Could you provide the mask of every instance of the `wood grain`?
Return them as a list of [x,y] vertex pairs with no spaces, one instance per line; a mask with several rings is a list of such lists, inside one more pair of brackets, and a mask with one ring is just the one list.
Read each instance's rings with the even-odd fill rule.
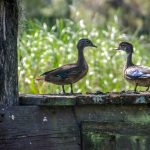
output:
[[129,93],[131,94],[125,93],[116,93],[98,94],[84,94],[66,95],[43,95],[25,94],[20,94],[20,98],[19,99],[20,105],[29,105],[48,106],[66,106],[85,105],[103,105],[107,104],[123,105],[140,105],[144,104],[145,105],[150,104],[150,93],[146,92],[143,92],[139,94]]
[[55,107],[47,108],[49,107],[27,106],[13,106],[15,107],[10,107],[6,110],[5,111],[5,116],[4,120],[0,125],[0,149],[6,148],[11,150],[28,149],[32,149],[36,148],[38,150],[68,150],[73,149],[71,150],[76,150],[80,149],[80,137],[78,126],[74,117],[74,115],[72,111],[72,108],[67,108],[63,107],[59,108]]
[[18,71],[17,52],[17,44],[18,24],[18,4],[17,0],[1,0],[0,3],[0,105],[6,105],[8,106],[16,104],[18,101]]
[[[84,150],[115,149],[117,144],[118,150],[122,150],[123,148],[136,150],[144,145],[146,150],[150,147],[150,138],[149,134],[150,130],[149,126],[150,122],[149,94],[144,93],[140,95],[137,94],[133,95],[130,94],[126,96],[121,94],[115,94],[117,93],[110,94],[108,95],[97,95],[102,98],[103,102],[101,104],[98,99],[95,102],[95,97],[98,96],[93,94],[79,95],[21,95],[20,102],[21,106],[12,106],[10,107],[4,106],[0,108],[0,113],[4,113],[4,117],[0,123],[0,149],[17,150],[35,149],[40,150]],[[127,98],[126,102],[122,102],[126,98]],[[113,100],[118,102],[119,103],[113,102]],[[123,97],[123,100],[121,99],[118,98]],[[104,102],[106,99],[106,103]]]

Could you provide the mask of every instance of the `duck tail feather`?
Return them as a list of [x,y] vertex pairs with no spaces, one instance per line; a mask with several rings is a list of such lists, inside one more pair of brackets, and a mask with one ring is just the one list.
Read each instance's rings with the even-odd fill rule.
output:
[[36,80],[39,81],[44,81],[45,79],[45,77],[37,77]]

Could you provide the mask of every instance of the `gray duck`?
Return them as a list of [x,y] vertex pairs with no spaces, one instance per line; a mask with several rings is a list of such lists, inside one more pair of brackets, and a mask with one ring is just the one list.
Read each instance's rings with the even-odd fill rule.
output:
[[121,42],[123,43],[120,43],[118,48],[115,50],[121,50],[125,51],[127,55],[127,59],[124,69],[124,77],[129,83],[130,81],[130,83],[135,85],[134,92],[136,92],[138,86],[140,86],[147,87],[146,91],[148,91],[150,86],[150,67],[140,66],[141,65],[136,65],[132,62],[133,46],[131,43],[125,42]]
[[83,51],[84,52],[85,47],[96,47],[92,42],[91,40],[87,39],[80,39],[77,44],[78,54],[78,59],[76,63],[71,64],[67,64],[53,70],[45,72],[46,73],[41,74],[42,77],[37,78],[37,80],[41,80],[55,84],[60,85],[62,86],[63,92],[64,93],[65,93],[65,89],[64,86],[66,85],[70,85],[71,89],[71,93],[73,93],[73,84],[81,79],[87,74],[88,70],[88,65],[85,59],[84,55]]

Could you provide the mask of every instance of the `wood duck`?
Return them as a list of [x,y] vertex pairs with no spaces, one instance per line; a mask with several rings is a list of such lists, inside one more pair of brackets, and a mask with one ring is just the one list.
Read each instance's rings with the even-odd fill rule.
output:
[[88,71],[88,65],[85,59],[83,52],[85,47],[97,47],[88,39],[80,39],[77,44],[78,54],[78,59],[76,63],[71,64],[67,64],[53,70],[46,72],[40,75],[43,77],[37,78],[37,80],[41,80],[53,83],[53,84],[62,85],[63,93],[65,93],[65,90],[64,85],[66,85],[70,84],[71,88],[71,93],[73,93],[73,83],[77,82],[78,81],[86,75]]
[[127,59],[126,64],[124,68],[124,77],[129,83],[130,81],[130,83],[135,85],[134,92],[136,92],[137,88],[137,86],[140,86],[147,87],[146,91],[148,91],[150,86],[150,67],[146,67],[133,64],[132,59],[133,49],[133,45],[131,43],[125,42],[121,42],[123,43],[120,43],[118,48],[115,50],[121,50],[125,51],[127,55]]

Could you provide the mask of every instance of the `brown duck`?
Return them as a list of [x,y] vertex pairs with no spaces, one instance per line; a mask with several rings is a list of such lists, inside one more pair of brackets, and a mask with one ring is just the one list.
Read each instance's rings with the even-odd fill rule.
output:
[[125,42],[121,42],[123,43],[120,43],[118,48],[115,50],[121,50],[125,51],[127,55],[127,59],[126,64],[124,68],[124,77],[129,83],[130,81],[130,83],[135,85],[134,91],[136,92],[137,88],[137,86],[140,86],[147,87],[146,91],[148,91],[150,86],[150,67],[146,67],[133,64],[132,59],[133,49],[133,45],[131,43]]
[[71,93],[73,93],[73,84],[81,79],[87,74],[88,70],[88,65],[85,59],[83,52],[85,47],[97,47],[88,39],[80,39],[77,44],[78,54],[78,59],[76,63],[71,64],[67,64],[53,70],[46,72],[41,75],[43,77],[37,78],[37,80],[41,80],[49,82],[54,84],[61,85],[62,85],[63,93],[65,93],[65,90],[64,85],[70,85],[71,87]]

